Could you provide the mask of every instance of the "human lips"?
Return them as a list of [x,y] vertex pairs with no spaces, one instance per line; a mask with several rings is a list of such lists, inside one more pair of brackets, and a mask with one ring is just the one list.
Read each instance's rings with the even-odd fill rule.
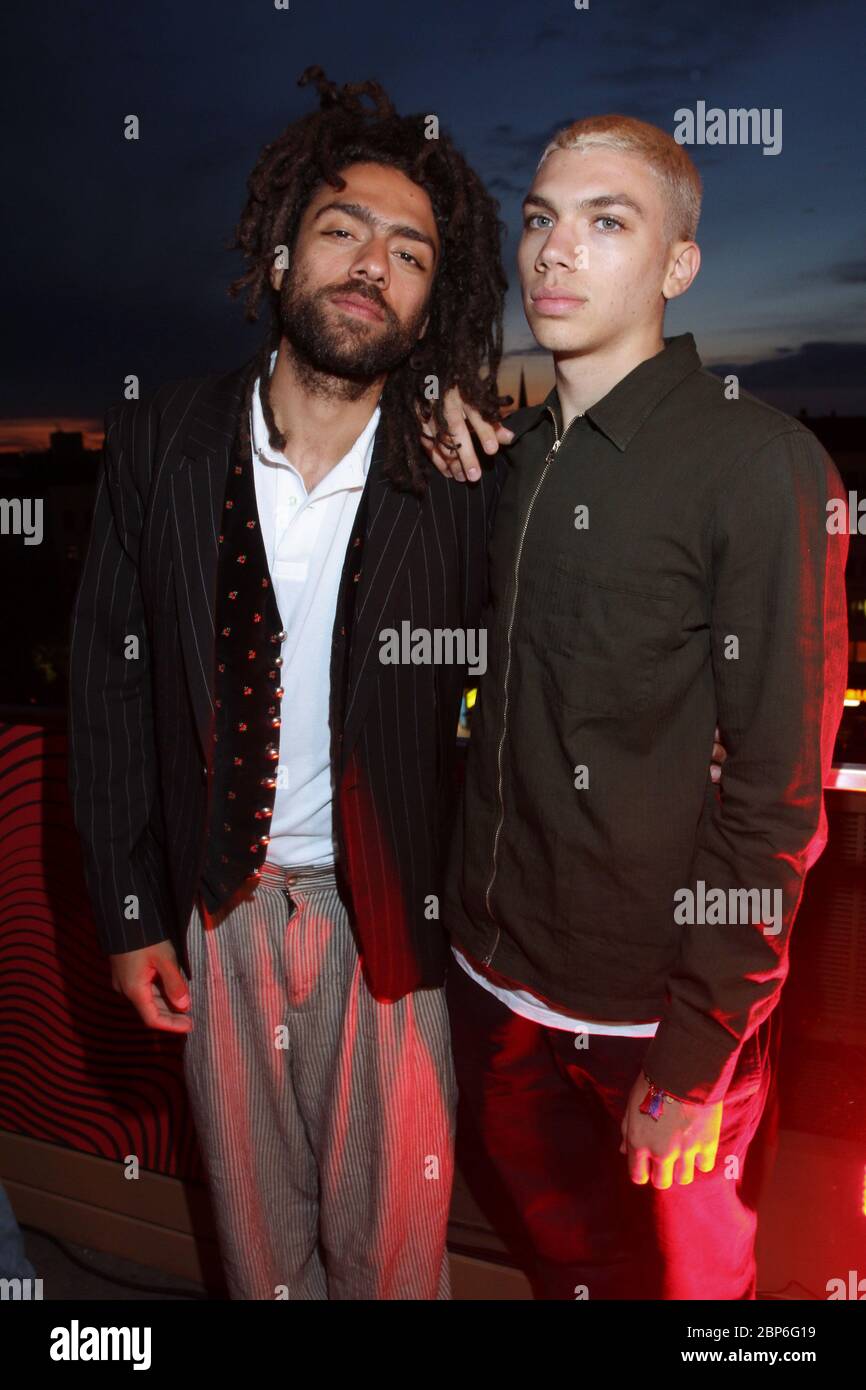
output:
[[350,312],[356,313],[365,318],[381,321],[384,316],[380,308],[369,300],[361,296],[341,294],[332,297],[334,303]]
[[558,314],[567,313],[581,306],[587,302],[585,298],[563,292],[555,288],[542,290],[530,296],[533,305],[539,312],[544,313]]

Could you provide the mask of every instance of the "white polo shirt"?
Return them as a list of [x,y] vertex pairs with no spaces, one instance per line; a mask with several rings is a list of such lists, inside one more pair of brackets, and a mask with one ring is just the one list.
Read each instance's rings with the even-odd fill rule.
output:
[[[278,865],[327,864],[335,860],[332,818],[329,711],[331,646],[339,586],[348,544],[372,457],[374,438],[381,412],[379,405],[349,451],[309,493],[299,472],[284,455],[273,450],[268,439],[257,378],[252,398],[251,423],[256,499],[263,543],[283,630],[281,682],[283,689],[277,781],[267,858]],[[271,353],[271,372],[277,351]]]

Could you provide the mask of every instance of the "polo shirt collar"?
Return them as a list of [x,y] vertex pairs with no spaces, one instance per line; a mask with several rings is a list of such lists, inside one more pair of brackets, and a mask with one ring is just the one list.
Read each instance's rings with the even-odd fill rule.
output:
[[[664,339],[664,348],[652,357],[642,361],[584,414],[601,430],[620,451],[624,451],[634,436],[659,403],[688,376],[703,366],[692,335],[687,333]],[[557,423],[557,433],[562,434],[562,412],[557,390],[555,385],[542,402],[520,413],[522,418],[512,426],[505,422],[518,437],[533,427],[552,410]]]
[[[377,404],[366,426],[345,455],[331,470],[315,489],[316,493],[323,496],[335,491],[358,486],[363,488],[371,463],[373,438],[381,417],[381,404]],[[271,446],[264,417],[260,392],[260,379],[256,378],[251,405],[251,432],[253,449],[269,462],[286,465],[286,457]],[[271,352],[269,371],[273,371],[277,350]]]

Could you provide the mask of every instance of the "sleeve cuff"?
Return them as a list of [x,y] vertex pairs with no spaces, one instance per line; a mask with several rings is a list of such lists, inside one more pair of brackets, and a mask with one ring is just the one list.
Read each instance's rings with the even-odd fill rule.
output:
[[676,1023],[662,1020],[642,1062],[645,1075],[656,1087],[689,1104],[711,1104],[723,1099],[727,1091],[740,1049],[736,1041],[729,1047],[712,1047]]

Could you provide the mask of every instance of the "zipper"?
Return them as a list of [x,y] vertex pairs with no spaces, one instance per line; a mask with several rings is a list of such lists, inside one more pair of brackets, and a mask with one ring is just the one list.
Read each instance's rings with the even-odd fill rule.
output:
[[[582,418],[582,413],[572,418],[561,437],[558,433],[558,424],[552,408],[548,405],[546,409],[552,418],[556,437],[545,459],[544,466],[527,508],[523,523],[514,564],[512,602],[506,637],[507,656],[504,680],[504,696],[502,729],[497,752],[497,766],[499,817],[494,837],[492,856],[492,871],[485,893],[485,903],[490,920],[495,921],[491,905],[491,895],[497,872],[497,854],[500,836],[504,822],[503,769],[503,752],[507,731],[508,707],[509,702],[508,687],[511,663],[511,639],[516,611],[519,582],[519,569],[525,537],[534,505],[553,461],[575,419]],[[490,952],[482,960],[483,965],[489,965],[499,942],[501,930],[498,925]]]

